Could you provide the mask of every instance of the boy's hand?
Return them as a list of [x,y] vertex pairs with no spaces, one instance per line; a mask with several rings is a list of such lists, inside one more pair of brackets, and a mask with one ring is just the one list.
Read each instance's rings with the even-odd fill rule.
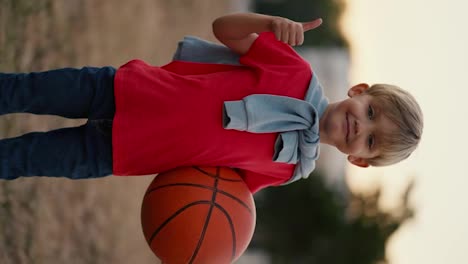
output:
[[280,17],[274,17],[271,23],[271,30],[275,35],[278,40],[288,44],[292,46],[302,45],[304,40],[304,32],[314,29],[318,27],[323,23],[321,18],[308,22],[302,23],[293,21],[286,18]]

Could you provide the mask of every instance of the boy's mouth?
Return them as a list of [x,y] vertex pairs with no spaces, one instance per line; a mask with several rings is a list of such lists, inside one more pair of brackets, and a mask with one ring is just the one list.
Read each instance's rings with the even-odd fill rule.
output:
[[346,143],[348,142],[349,134],[349,124],[348,113],[346,113],[346,125],[345,123],[346,127],[346,139],[345,137]]

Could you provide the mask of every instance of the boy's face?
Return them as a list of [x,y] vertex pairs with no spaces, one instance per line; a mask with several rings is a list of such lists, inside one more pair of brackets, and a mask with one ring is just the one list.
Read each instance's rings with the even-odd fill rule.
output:
[[372,96],[364,93],[369,87],[367,84],[359,84],[349,89],[348,94],[349,98],[342,101],[330,104],[320,120],[320,139],[321,143],[325,143],[336,147],[342,152],[348,155],[348,160],[355,165],[365,167],[369,166],[367,160],[379,155],[379,147],[384,134],[397,131],[398,127],[381,112],[385,109],[381,109]]

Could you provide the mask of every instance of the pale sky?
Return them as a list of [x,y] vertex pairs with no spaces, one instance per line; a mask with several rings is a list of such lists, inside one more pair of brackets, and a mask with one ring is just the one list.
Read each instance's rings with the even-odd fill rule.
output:
[[350,185],[355,189],[364,190],[375,184],[381,184],[384,188],[384,206],[391,206],[400,194],[410,176],[416,179],[416,186],[411,199],[416,208],[416,217],[399,231],[392,239],[387,248],[387,254],[392,264],[419,264],[468,263],[468,154],[468,89],[466,79],[468,67],[468,0],[348,0],[347,10],[343,23],[344,32],[352,42],[352,65],[351,82],[388,83],[395,84],[411,92],[419,102],[424,113],[425,128],[420,146],[414,155],[401,164],[381,169],[362,169],[348,168]]

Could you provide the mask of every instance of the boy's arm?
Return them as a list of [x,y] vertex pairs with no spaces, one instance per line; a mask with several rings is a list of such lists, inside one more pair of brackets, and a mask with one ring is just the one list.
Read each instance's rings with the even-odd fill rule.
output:
[[217,18],[213,23],[213,32],[219,41],[236,52],[241,55],[245,54],[258,36],[258,33],[269,31],[274,32],[277,39],[293,46],[302,44],[304,39],[303,32],[316,28],[322,23],[322,19],[317,19],[310,22],[304,23],[295,22],[285,18],[252,13],[239,13],[237,14],[231,14]]

